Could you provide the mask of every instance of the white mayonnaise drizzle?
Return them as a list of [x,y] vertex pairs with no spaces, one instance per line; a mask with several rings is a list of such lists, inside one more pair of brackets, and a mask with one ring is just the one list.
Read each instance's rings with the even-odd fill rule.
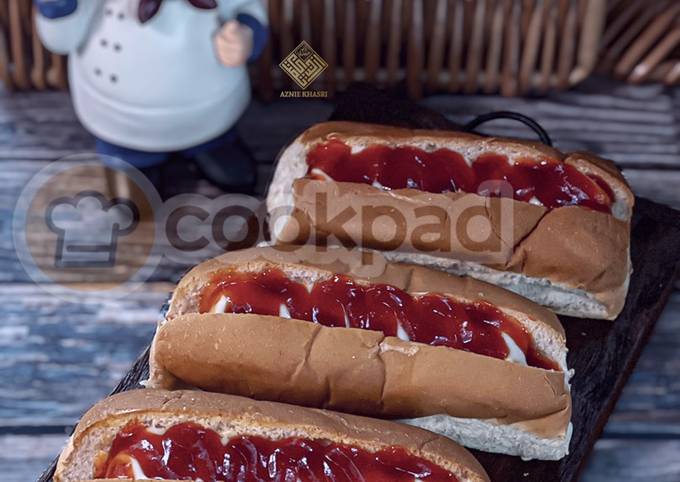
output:
[[146,427],[146,430],[150,433],[160,436],[164,435],[166,431],[166,428],[161,427],[149,426],[151,427]]
[[145,475],[142,469],[137,460],[131,457],[130,458],[130,465],[132,470],[133,476],[135,480],[150,480],[151,478]]
[[408,335],[402,326],[401,323],[397,323],[397,337],[402,340],[405,341],[410,341],[410,339]]
[[527,365],[526,357],[523,351],[519,347],[511,336],[501,331],[501,334],[509,350],[509,353],[505,360],[525,365]]
[[212,313],[224,313],[226,312],[226,308],[229,302],[228,298],[224,296],[221,296],[218,302],[214,305],[212,309]]
[[282,303],[280,306],[279,311],[279,316],[283,318],[287,318],[290,319],[291,317],[290,311],[289,311],[287,306],[286,305]]
[[[501,334],[508,348],[509,353],[505,360],[523,365],[527,365],[526,356],[513,339],[507,334],[502,332]],[[225,313],[227,307],[229,303],[229,299],[223,295],[212,309],[212,313]],[[410,338],[399,322],[397,325],[397,337],[404,341],[410,341]],[[288,307],[282,303],[279,309],[279,316],[288,319],[292,318]],[[345,326],[350,329],[350,320],[345,310],[344,315]],[[315,283],[305,283],[307,289],[310,293]],[[420,293],[418,294],[413,294],[415,297],[424,295]]]
[[322,178],[325,180],[332,180],[332,178],[326,173],[322,170],[317,168],[312,168],[311,173],[313,176]]

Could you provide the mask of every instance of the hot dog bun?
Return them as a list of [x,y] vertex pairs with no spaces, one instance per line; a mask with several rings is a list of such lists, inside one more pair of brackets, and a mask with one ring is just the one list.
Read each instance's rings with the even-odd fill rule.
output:
[[[207,390],[375,416],[409,419],[408,423],[424,426],[470,447],[532,458],[559,459],[568,452],[571,410],[564,330],[552,312],[515,294],[486,283],[417,266],[388,263],[380,253],[330,248],[323,252],[306,245],[289,251],[266,246],[226,254],[197,266],[180,281],[172,297],[166,319],[159,326],[152,346],[150,386],[161,388],[194,386]],[[411,293],[439,293],[460,301],[484,301],[516,319],[531,336],[537,350],[553,360],[558,369],[548,370],[456,349],[407,341],[375,331],[341,327],[327,327],[306,321],[254,314],[199,314],[200,295],[215,274],[228,270],[256,274],[274,266],[293,279],[311,283],[340,273],[361,283],[386,284]]]
[[[539,143],[484,137],[465,133],[417,130],[347,122],[329,122],[312,126],[282,152],[267,197],[267,208],[271,216],[270,231],[275,242],[294,243],[316,242],[311,235],[324,238],[330,235],[344,244],[385,250],[385,256],[392,261],[411,262],[487,281],[518,293],[559,313],[579,317],[614,319],[623,308],[631,269],[629,256],[630,226],[634,197],[627,183],[613,163],[584,152],[565,154]],[[460,153],[469,165],[481,154],[491,153],[506,156],[510,162],[533,160],[538,163],[549,160],[572,166],[583,174],[596,176],[612,192],[611,214],[579,206],[564,206],[551,209],[535,203],[510,200],[502,206],[499,200],[461,192],[427,193],[413,189],[386,190],[372,185],[352,182],[333,182],[307,177],[307,155],[315,146],[330,140],[339,140],[351,147],[353,152],[372,146],[409,146],[429,152],[444,148]],[[413,236],[419,209],[437,207],[456,220],[468,205],[483,205],[492,231],[483,247],[496,246],[491,256],[476,249],[473,253],[457,240],[461,234],[454,232],[453,243],[423,243]],[[387,237],[388,227],[378,222],[369,229],[367,220],[357,216],[333,222],[334,215],[349,207],[360,213],[362,206],[385,206],[405,217],[400,228],[405,236],[397,248],[380,241],[379,233]],[[330,200],[322,217],[315,209],[320,195]],[[508,232],[499,228],[508,216],[508,208],[512,213],[513,225]],[[366,231],[378,234],[367,236]]]
[[484,470],[470,453],[451,441],[423,430],[390,422],[275,403],[255,401],[239,397],[195,391],[138,390],[117,394],[98,403],[84,415],[59,459],[54,478],[54,482],[73,482],[94,479],[95,459],[102,453],[107,453],[118,431],[131,421],[140,422],[146,426],[163,429],[178,423],[191,422],[215,431],[224,439],[236,436],[257,436],[275,440],[291,437],[298,437],[351,445],[372,452],[389,447],[398,447],[406,450],[409,454],[426,460],[454,474],[462,482],[481,482],[489,480]]

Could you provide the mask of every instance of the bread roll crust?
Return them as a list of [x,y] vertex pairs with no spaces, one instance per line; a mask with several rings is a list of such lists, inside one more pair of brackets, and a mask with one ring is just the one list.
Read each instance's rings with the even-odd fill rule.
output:
[[483,468],[469,452],[452,441],[423,430],[391,422],[275,403],[256,401],[240,397],[196,391],[170,391],[146,389],[120,393],[98,403],[85,414],[76,428],[67,448],[60,457],[54,478],[55,482],[72,482],[89,479],[92,475],[76,478],[70,476],[70,468],[77,464],[81,467],[89,464],[92,470],[96,450],[106,449],[117,431],[128,422],[135,419],[169,421],[176,423],[184,421],[195,421],[211,428],[219,427],[223,431],[234,431],[239,434],[264,436],[276,439],[291,436],[300,436],[354,445],[373,452],[391,446],[401,447],[413,455],[421,457],[450,471],[466,482],[484,482],[489,480]]
[[[357,329],[331,328],[299,320],[289,320],[271,316],[235,314],[182,315],[160,326],[155,341],[153,364],[182,381],[205,390],[373,416],[396,418],[411,418],[442,414],[465,418],[494,419],[499,425],[544,420],[530,430],[544,437],[563,437],[570,419],[571,401],[564,372],[543,370],[464,351],[403,341],[395,337],[385,337],[381,332]],[[156,387],[155,376],[150,383]]]
[[[487,137],[458,132],[414,130],[385,126],[344,122],[330,122],[316,125],[307,130],[282,153],[267,198],[267,206],[273,220],[287,213],[280,208],[287,205],[298,220],[270,226],[275,242],[298,243],[310,242],[308,233],[330,235],[345,243],[345,237],[366,248],[387,249],[389,259],[403,262],[408,261],[478,278],[517,292],[551,308],[559,313],[573,316],[614,319],[623,308],[631,269],[629,253],[630,226],[634,197],[626,181],[612,162],[584,152],[565,154],[539,143]],[[608,184],[615,196],[611,215],[578,206],[567,206],[550,210],[530,203],[504,199],[514,214],[511,232],[500,231],[498,227],[504,218],[499,201],[468,193],[427,193],[411,189],[384,190],[365,184],[321,181],[306,178],[306,154],[315,144],[336,138],[355,146],[407,144],[427,149],[446,147],[458,151],[471,158],[482,152],[497,152],[514,159],[556,160],[573,166],[585,174],[598,176]],[[424,205],[442,207],[454,220],[463,203],[486,206],[486,216],[495,236],[488,237],[492,253],[480,245],[471,250],[456,241],[430,249],[411,236],[416,226],[417,209]],[[316,211],[317,195],[326,195],[331,209],[339,212],[351,205],[358,212],[359,206],[386,205],[405,216],[405,241],[396,249],[366,235],[368,221],[357,216],[346,222],[324,223],[324,219],[333,219],[333,215],[319,216]],[[574,248],[586,239],[578,255],[578,262],[573,262]],[[377,225],[376,231],[387,230]],[[454,237],[461,238],[455,229]]]
[[[452,417],[483,420],[488,426],[507,426],[543,439],[557,441],[558,449],[547,454],[538,450],[517,453],[527,457],[561,457],[567,452],[571,401],[569,390],[564,330],[556,316],[547,309],[503,289],[469,278],[463,278],[417,266],[390,263],[378,252],[304,246],[300,247],[261,247],[226,254],[198,265],[180,281],[172,297],[166,319],[160,323],[152,346],[150,386],[160,388],[180,388],[188,385],[207,390],[391,418],[419,418],[442,414]],[[300,277],[344,274],[360,282],[390,284],[411,293],[438,293],[464,301],[484,300],[519,321],[533,337],[536,347],[557,362],[562,371],[550,371],[450,348],[403,341],[376,331],[323,326],[306,321],[252,314],[199,314],[200,292],[218,273],[231,270],[256,272],[271,266]]]
[[166,316],[168,320],[183,314],[199,312],[200,292],[212,276],[223,270],[235,269],[239,271],[256,272],[273,265],[290,271],[301,270],[313,270],[321,273],[346,275],[362,283],[388,284],[410,293],[439,293],[463,300],[478,300],[485,301],[503,310],[511,310],[523,314],[525,318],[539,323],[551,330],[551,335],[560,344],[565,345],[565,331],[558,318],[550,310],[505,289],[468,277],[461,277],[416,265],[389,262],[381,252],[355,249],[351,250],[336,247],[296,246],[263,246],[226,253],[201,263],[193,268],[181,279],[173,293]]

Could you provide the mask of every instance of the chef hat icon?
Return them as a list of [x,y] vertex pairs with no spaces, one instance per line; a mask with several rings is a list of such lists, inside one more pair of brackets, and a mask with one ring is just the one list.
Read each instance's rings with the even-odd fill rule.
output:
[[112,267],[115,263],[118,238],[133,232],[139,221],[139,212],[134,203],[127,199],[116,198],[109,200],[100,193],[92,191],[83,191],[71,197],[58,198],[51,202],[46,211],[46,221],[48,228],[58,236],[55,254],[55,267]]

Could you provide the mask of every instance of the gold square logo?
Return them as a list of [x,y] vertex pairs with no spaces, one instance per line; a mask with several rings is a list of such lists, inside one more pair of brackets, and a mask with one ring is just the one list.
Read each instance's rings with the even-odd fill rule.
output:
[[306,41],[302,41],[279,65],[280,67],[300,88],[305,89],[313,82],[324,72],[328,65],[324,60]]

